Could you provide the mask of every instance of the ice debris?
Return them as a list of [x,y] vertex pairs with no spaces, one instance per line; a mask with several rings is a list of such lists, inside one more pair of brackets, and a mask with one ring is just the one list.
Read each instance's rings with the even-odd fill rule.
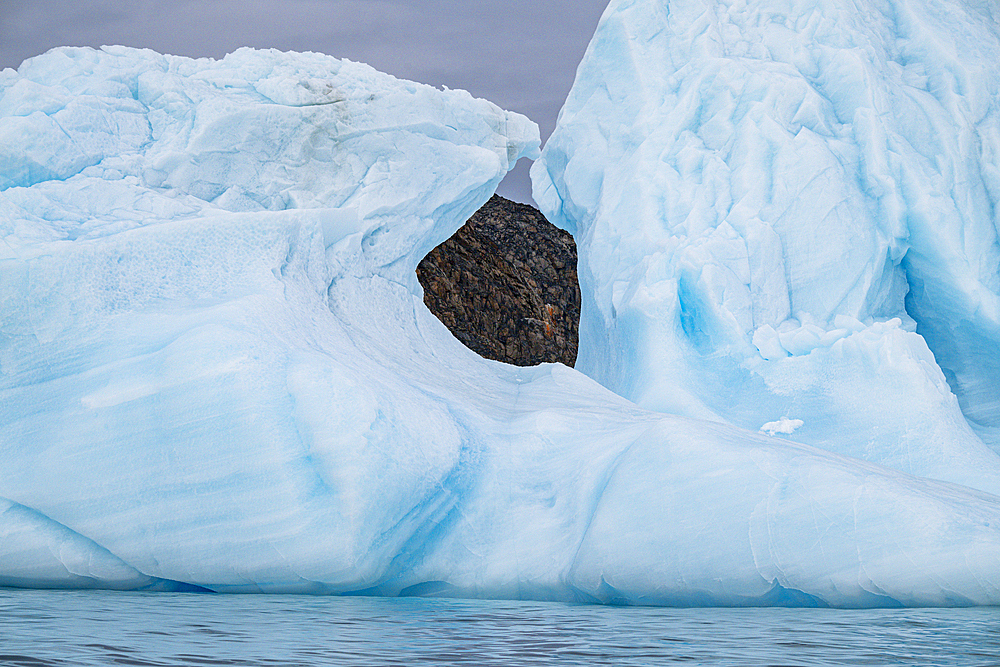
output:
[[778,434],[791,435],[804,424],[803,420],[797,419],[790,419],[787,417],[782,417],[781,419],[763,424],[760,428],[760,432],[765,433],[770,436],[774,436]]

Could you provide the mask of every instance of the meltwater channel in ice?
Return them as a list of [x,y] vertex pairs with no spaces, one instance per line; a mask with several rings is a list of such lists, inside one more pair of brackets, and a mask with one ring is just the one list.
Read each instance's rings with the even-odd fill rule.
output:
[[[221,60],[194,60],[117,47],[101,49],[57,49],[0,74],[0,574],[0,584],[22,586],[518,598],[647,604],[779,604],[861,606],[997,604],[1000,598],[1000,498],[992,494],[997,458],[976,439],[938,480],[793,441],[817,421],[804,411],[764,415],[773,437],[722,415],[667,414],[639,406],[591,365],[587,370],[627,398],[560,364],[521,369],[481,359],[462,346],[422,305],[415,264],[485,202],[518,157],[538,155],[535,124],[467,94],[400,81],[365,66],[320,55],[241,50]],[[898,335],[920,342],[910,323],[856,313],[845,342]],[[600,243],[580,225],[591,308],[607,290],[595,269]],[[733,375],[734,356],[683,348],[693,373],[714,358],[720,387]],[[620,364],[630,359],[637,379],[651,373],[629,338],[618,338]],[[624,3],[612,3],[587,59],[599,53]],[[563,138],[574,117],[575,92],[560,122]],[[545,159],[547,174],[557,171],[550,142]]]

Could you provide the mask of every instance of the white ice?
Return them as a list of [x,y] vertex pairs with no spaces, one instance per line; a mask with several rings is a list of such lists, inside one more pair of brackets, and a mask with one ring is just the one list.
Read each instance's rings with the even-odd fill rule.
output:
[[805,423],[801,420],[797,419],[791,419],[784,417],[779,420],[766,423],[760,427],[760,431],[769,435],[783,434],[790,435],[796,431],[800,427]]
[[[648,411],[561,364],[519,369],[482,359],[466,349],[424,308],[414,272],[417,262],[483,203],[518,157],[538,151],[537,128],[526,119],[459,91],[439,91],[324,56],[241,50],[219,61],[185,59],[122,48],[56,50],[0,74],[0,488],[0,585],[495,597],[662,604],[947,605],[1000,603],[1000,497],[792,442],[823,415],[775,403],[749,428]],[[893,340],[920,340],[900,323],[847,320],[840,347],[887,341],[884,363],[895,369]],[[772,336],[781,345],[806,346],[812,331],[778,324]],[[804,421],[791,435],[760,435],[760,424],[785,418]]]
[[965,0],[612,0],[590,46],[555,131],[532,170],[535,197],[549,219],[575,233],[579,246],[583,302],[578,369],[647,409],[757,429],[787,415],[803,420],[792,439],[914,474],[1000,493],[1000,320],[1000,35],[996,3]]

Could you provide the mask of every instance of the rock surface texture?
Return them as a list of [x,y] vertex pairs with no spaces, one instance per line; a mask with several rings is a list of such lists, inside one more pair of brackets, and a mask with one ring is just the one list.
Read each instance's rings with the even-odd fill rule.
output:
[[456,234],[434,249],[418,266],[417,275],[424,289],[424,303],[462,343],[483,357],[521,366],[553,361],[573,367],[577,354],[580,296],[576,270],[577,255],[575,242],[570,234],[551,225],[537,209],[494,195]]

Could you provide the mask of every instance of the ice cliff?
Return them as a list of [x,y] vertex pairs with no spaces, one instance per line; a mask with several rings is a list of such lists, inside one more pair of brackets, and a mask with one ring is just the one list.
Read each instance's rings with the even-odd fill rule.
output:
[[[1000,498],[987,492],[997,469],[990,450],[977,451],[957,409],[950,447],[964,454],[939,481],[788,440],[836,414],[858,434],[847,413],[761,410],[775,437],[738,427],[714,410],[714,422],[644,409],[561,364],[519,368],[481,359],[458,342],[422,305],[416,263],[482,205],[518,157],[537,153],[537,127],[470,95],[408,83],[327,56],[241,50],[219,61],[185,59],[122,48],[54,50],[0,77],[0,585],[498,597],[660,604],[938,605],[1000,603]],[[684,372],[714,368],[720,391],[749,358],[748,345],[708,348],[736,329],[704,324],[725,311],[708,299],[691,258],[689,325],[665,318],[672,302],[665,298],[643,321],[635,284],[599,271],[602,229],[630,221],[584,212],[615,193],[608,176],[575,205],[565,192],[563,209],[586,216],[576,228],[585,243],[593,374],[595,316],[609,290],[633,323],[630,337],[612,325],[623,373],[649,379],[661,358],[633,345],[661,326],[662,348],[698,339]],[[848,354],[857,348],[888,369],[917,369],[917,400],[936,389],[943,415],[951,394],[911,325],[855,310],[840,341],[788,359],[840,354],[844,371],[871,395],[857,398],[858,412],[869,410],[878,388]],[[668,290],[674,265],[637,255],[637,245],[658,248],[652,217],[634,218],[606,265],[644,267]],[[587,60],[593,64],[626,8],[612,5]],[[586,63],[554,144],[568,149],[568,127],[591,66]],[[746,391],[766,398],[764,364],[746,369]],[[800,379],[794,366],[785,385],[809,396],[816,367]],[[705,203],[705,253],[722,251]],[[692,381],[674,374],[694,405],[708,401]],[[617,168],[595,151],[591,175]],[[614,387],[648,405],[653,394]],[[789,330],[772,317],[782,350]],[[777,249],[762,242],[762,267]],[[952,483],[962,472],[979,490]],[[558,174],[550,147],[545,173]],[[638,205],[662,203],[647,190]],[[928,440],[928,461],[944,446]],[[978,455],[978,478],[966,466]]]
[[602,20],[553,135],[532,172],[536,199],[550,220],[574,233],[580,246],[580,275],[584,296],[578,369],[645,408],[792,436],[794,440],[915,474],[1000,492],[1000,420],[1000,92],[998,11],[994,3],[959,0],[765,0],[613,0]]

